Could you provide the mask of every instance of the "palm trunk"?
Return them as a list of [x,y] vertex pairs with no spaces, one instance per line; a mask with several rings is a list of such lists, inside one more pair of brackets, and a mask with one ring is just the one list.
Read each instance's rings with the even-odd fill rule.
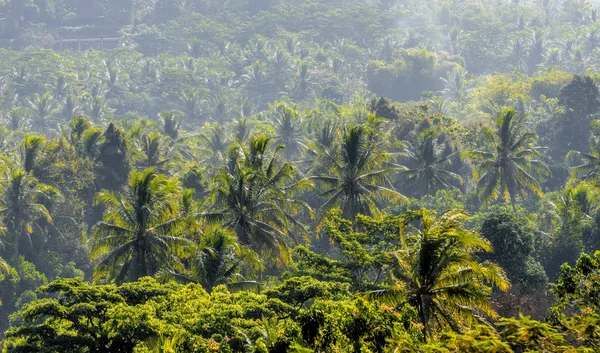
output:
[[424,303],[424,299],[422,295],[419,298],[420,302],[419,303],[418,315],[421,322],[423,326],[421,330],[421,331],[423,335],[423,340],[426,345],[427,341],[427,320],[425,314]]
[[20,234],[16,234],[15,238],[14,251],[14,258],[15,264],[18,263],[19,257],[19,242],[21,237]]
[[509,189],[510,202],[515,216],[517,216],[517,211],[515,201],[516,201],[514,196],[514,192],[513,192]]
[[137,264],[135,271],[135,276],[134,280],[138,280],[143,277],[148,275],[147,272],[145,255],[146,251],[142,245],[142,248],[138,250],[136,255],[137,259]]

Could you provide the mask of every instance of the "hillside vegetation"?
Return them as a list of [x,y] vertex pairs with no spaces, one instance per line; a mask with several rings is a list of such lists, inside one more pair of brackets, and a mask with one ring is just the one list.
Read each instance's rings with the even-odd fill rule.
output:
[[292,353],[600,352],[600,17],[598,1],[569,0],[0,0],[0,344],[3,353],[187,352]]

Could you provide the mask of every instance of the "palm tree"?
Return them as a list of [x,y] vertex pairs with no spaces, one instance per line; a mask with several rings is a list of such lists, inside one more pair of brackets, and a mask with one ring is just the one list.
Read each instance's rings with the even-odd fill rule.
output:
[[460,211],[448,211],[438,217],[422,209],[419,214],[422,225],[412,234],[406,234],[403,230],[401,236],[401,249],[391,253],[393,261],[389,275],[389,288],[368,293],[371,297],[401,305],[408,304],[417,310],[425,341],[435,327],[442,329],[450,328],[456,330],[475,321],[485,322],[482,315],[496,317],[489,299],[493,285],[503,291],[509,288],[508,280],[500,267],[491,263],[479,263],[475,253],[492,251],[491,244],[477,233],[464,229],[463,223],[468,217]]
[[468,75],[467,71],[460,67],[458,67],[447,73],[448,78],[441,78],[445,86],[443,90],[440,92],[446,99],[460,102],[465,98]]
[[545,163],[539,159],[541,155],[540,148],[532,146],[536,139],[535,133],[529,131],[524,124],[525,116],[518,118],[515,110],[508,108],[499,114],[496,121],[496,130],[486,129],[484,131],[487,144],[493,148],[492,152],[484,151],[470,151],[470,156],[479,162],[474,174],[480,198],[485,202],[491,199],[497,199],[499,194],[503,195],[505,201],[511,203],[516,213],[515,201],[518,195],[524,198],[531,192],[541,196],[542,192],[537,176],[549,174],[549,170]]
[[437,133],[432,130],[426,130],[418,137],[416,146],[409,142],[405,142],[407,146],[405,153],[406,164],[409,168],[401,172],[408,177],[407,182],[411,185],[416,185],[419,192],[425,195],[429,195],[440,189],[456,188],[455,183],[462,184],[462,178],[457,174],[445,169],[451,162],[451,158],[457,153],[452,152],[448,145],[439,142]]
[[268,79],[267,71],[264,63],[260,61],[255,61],[252,65],[248,67],[245,74],[241,76],[241,81],[243,82],[246,89],[251,95],[255,102],[259,102],[259,105],[263,105],[265,101],[263,96],[267,94],[271,90],[271,85]]
[[19,130],[25,126],[23,126],[28,113],[28,109],[24,107],[15,107],[9,111],[6,117],[6,124],[9,129],[13,131]]
[[291,108],[282,103],[277,105],[275,114],[273,118],[273,124],[277,134],[275,137],[275,143],[285,146],[286,149],[284,155],[289,160],[293,157],[301,153],[303,149],[306,149],[306,145],[302,141],[303,132],[302,127],[303,122],[298,111]]
[[219,169],[214,180],[215,186],[213,193],[214,207],[203,216],[210,220],[216,220],[225,227],[234,231],[242,245],[248,246],[259,253],[275,251],[283,261],[288,261],[287,240],[297,240],[296,231],[307,232],[294,216],[301,207],[311,214],[310,208],[303,202],[293,199],[293,193],[299,188],[312,186],[307,180],[295,181],[296,171],[291,164],[281,162],[279,154],[282,150],[281,145],[270,152],[271,139],[262,135],[250,137],[248,146],[239,146],[231,151],[226,166]]
[[87,103],[85,107],[86,114],[97,124],[101,123],[108,112],[110,111],[106,104],[105,99],[100,96],[90,96]]
[[190,261],[190,271],[186,274],[170,274],[168,276],[180,281],[189,283],[190,282],[200,283],[206,291],[211,292],[213,288],[218,285],[225,284],[232,288],[244,288],[249,287],[256,288],[258,284],[254,281],[247,281],[240,272],[245,265],[251,268],[257,268],[261,265],[257,254],[253,251],[240,245],[237,240],[235,233],[219,227],[215,227],[203,232],[200,237],[199,244],[194,255]]
[[207,124],[199,136],[200,140],[202,143],[201,149],[207,154],[207,158],[202,161],[204,162],[208,162],[209,165],[218,166],[226,159],[228,149],[232,142],[231,137],[226,131],[224,126],[219,124]]
[[30,110],[30,121],[31,126],[39,129],[43,134],[55,121],[55,117],[56,109],[55,104],[52,99],[49,93],[46,93],[42,95],[38,94],[34,95],[33,99],[27,99],[27,104]]
[[20,146],[20,152],[21,166],[25,172],[29,174],[33,172],[36,165],[37,160],[41,151],[45,145],[46,141],[45,137],[37,135],[26,135],[23,141]]
[[316,84],[313,82],[309,68],[308,63],[304,61],[301,61],[298,66],[297,73],[293,87],[293,92],[297,98],[301,100],[307,98],[310,94],[314,92]]
[[242,143],[246,141],[249,137],[252,131],[252,126],[248,122],[248,118],[242,117],[235,120],[232,124],[233,136],[238,143]]
[[180,190],[176,182],[162,175],[157,174],[152,167],[142,172],[132,171],[125,194],[107,191],[100,192],[95,200],[106,207],[103,221],[96,224],[92,231],[92,247],[90,257],[92,261],[97,261],[95,272],[95,280],[113,280],[119,283],[126,281],[135,281],[144,276],[153,275],[163,268],[172,269],[179,256],[186,254],[190,241],[182,237],[184,219],[178,215],[176,197]]
[[43,203],[46,196],[44,189],[50,189],[50,187],[41,185],[37,180],[23,169],[10,172],[7,176],[0,184],[2,187],[2,209],[0,209],[0,215],[6,228],[12,239],[14,247],[14,260],[17,259],[20,253],[19,246],[22,238],[26,238],[31,245],[31,235],[34,231],[34,227],[41,231],[38,221],[43,220],[47,222],[52,222],[52,218]]
[[65,98],[63,103],[59,106],[59,110],[61,117],[63,117],[65,121],[69,121],[73,119],[77,115],[81,112],[81,107],[78,100],[77,96],[72,94],[68,94]]
[[387,178],[389,174],[397,169],[385,166],[389,159],[389,155],[385,149],[385,137],[378,135],[367,125],[345,126],[336,145],[329,150],[323,150],[323,157],[330,166],[328,174],[310,177],[323,185],[327,188],[319,195],[327,197],[327,201],[321,206],[323,212],[321,217],[331,208],[338,206],[343,210],[343,217],[352,220],[359,214],[371,215],[377,212],[379,205],[377,198],[382,197],[399,201],[405,202],[406,198],[394,190]]
[[176,116],[175,112],[171,111],[167,111],[159,114],[159,118],[162,123],[162,129],[164,134],[168,136],[173,140],[177,140],[180,134],[181,130],[181,118]]
[[540,30],[534,30],[530,43],[530,48],[529,52],[528,65],[529,75],[533,75],[538,69],[544,58],[545,53],[547,49],[546,33]]
[[200,117],[201,112],[201,108],[203,101],[201,96],[199,92],[195,91],[182,91],[180,95],[180,99],[183,105],[183,110],[187,125],[197,124]]
[[273,83],[275,88],[283,91],[285,84],[290,77],[289,62],[288,55],[284,51],[280,50],[276,50],[273,54],[269,59],[270,73],[270,78]]
[[152,132],[147,134],[142,135],[138,150],[140,155],[137,166],[142,169],[150,168],[150,167],[154,168],[159,172],[165,174],[169,174],[169,163],[173,160],[174,156],[173,148],[166,137],[156,132]]
[[575,159],[579,160],[581,164],[575,166],[571,168],[571,177],[585,181],[596,180],[600,174],[600,149],[598,145],[594,144],[590,144],[591,149],[591,153],[584,153],[577,151],[570,151],[567,155],[566,159],[569,161]]

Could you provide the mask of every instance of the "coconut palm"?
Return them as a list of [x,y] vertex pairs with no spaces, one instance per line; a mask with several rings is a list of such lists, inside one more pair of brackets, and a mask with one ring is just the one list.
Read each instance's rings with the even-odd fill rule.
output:
[[90,96],[87,101],[87,103],[85,107],[85,111],[88,116],[91,117],[94,123],[98,124],[102,122],[107,114],[111,111],[107,106],[105,99],[100,96]]
[[269,63],[270,79],[274,85],[277,89],[283,90],[285,84],[290,77],[289,61],[289,57],[284,51],[280,50],[276,50],[269,59]]
[[21,166],[25,172],[29,174],[33,172],[36,165],[37,160],[41,151],[45,145],[46,141],[45,137],[38,135],[26,135],[23,140],[20,146],[20,162]]
[[251,133],[253,128],[251,124],[249,124],[248,119],[244,117],[242,117],[235,120],[232,124],[233,136],[238,143],[242,143],[246,141],[249,137]]
[[547,49],[548,42],[546,38],[546,33],[540,30],[535,30],[532,34],[532,39],[531,37],[530,44],[528,62],[528,71],[530,75],[535,74],[543,60]]
[[54,101],[49,93],[46,93],[42,95],[37,94],[31,99],[27,99],[27,104],[29,108],[30,125],[34,128],[43,133],[46,133],[47,129],[56,124],[55,115],[57,111]]
[[540,148],[533,146],[536,139],[535,133],[529,131],[524,124],[525,116],[519,118],[515,110],[508,108],[498,114],[495,131],[491,129],[484,129],[486,143],[491,147],[492,151],[473,151],[468,154],[479,162],[475,170],[474,176],[477,181],[477,185],[479,197],[485,202],[497,199],[500,193],[506,202],[510,202],[516,211],[515,205],[518,195],[526,199],[530,192],[542,196],[539,176],[549,175],[549,169],[541,159]]
[[297,98],[301,100],[307,98],[310,94],[314,92],[316,84],[312,79],[311,72],[309,69],[308,63],[304,61],[300,61],[298,65],[297,72],[292,89],[294,94]]
[[246,89],[251,95],[254,101],[259,102],[261,106],[265,102],[263,98],[271,89],[271,85],[269,81],[266,67],[264,62],[256,61],[250,66],[246,70],[246,74],[242,75],[241,79]]
[[204,215],[208,219],[217,221],[225,227],[234,231],[242,245],[248,246],[260,253],[267,251],[276,252],[282,260],[288,260],[287,242],[296,240],[298,231],[306,233],[305,229],[294,216],[301,208],[310,213],[310,208],[304,203],[293,198],[294,191],[303,187],[310,187],[311,183],[305,180],[299,182],[295,180],[296,171],[291,164],[282,162],[279,155],[282,149],[280,146],[270,150],[271,139],[262,135],[258,135],[250,138],[247,146],[239,146],[231,150],[226,166],[219,169],[214,180],[215,186],[213,193],[214,207]]
[[496,317],[489,299],[493,286],[506,291],[509,287],[509,283],[502,269],[497,265],[490,263],[480,263],[475,256],[478,252],[490,252],[492,248],[489,242],[476,233],[465,229],[462,224],[468,217],[460,211],[448,211],[438,217],[422,209],[419,214],[421,222],[420,227],[411,234],[401,233],[401,249],[391,253],[393,264],[389,269],[389,287],[368,294],[373,298],[397,304],[408,304],[416,309],[425,339],[436,329],[449,329],[457,330],[476,321],[485,322],[484,315]]
[[218,124],[207,124],[204,128],[199,136],[201,143],[201,148],[207,157],[202,162],[208,162],[209,165],[214,166],[219,166],[226,158],[228,149],[232,142],[231,137],[226,131],[225,126]]
[[9,234],[12,238],[14,258],[15,261],[20,253],[20,243],[24,237],[31,245],[31,235],[35,228],[41,231],[39,221],[43,220],[47,222],[52,222],[52,218],[43,201],[47,198],[44,190],[50,188],[41,184],[32,176],[23,169],[11,171],[4,180],[0,184],[2,188],[2,209],[0,209],[0,215]]
[[343,212],[343,217],[352,220],[359,214],[371,215],[377,212],[379,205],[378,198],[385,198],[402,202],[407,201],[405,197],[394,190],[386,176],[398,169],[387,166],[390,157],[385,148],[385,137],[377,134],[368,125],[360,124],[361,125],[345,126],[338,138],[337,144],[329,150],[323,150],[323,157],[330,166],[327,175],[318,175],[310,178],[321,184],[325,189],[320,195],[328,199],[321,207],[323,216],[328,209],[339,206]]
[[462,101],[465,97],[466,93],[467,79],[468,74],[466,70],[460,67],[458,67],[447,73],[447,78],[441,78],[441,79],[445,86],[441,93],[445,99],[450,100],[458,101]]
[[285,156],[288,160],[302,153],[306,146],[303,142],[303,131],[302,127],[303,121],[299,112],[282,103],[277,105],[273,120],[273,125],[276,130],[275,143],[285,146],[286,149],[284,153]]
[[177,140],[180,134],[181,130],[181,119],[172,111],[167,111],[159,114],[159,118],[162,123],[162,132],[173,140]]
[[182,282],[191,282],[200,283],[209,293],[215,286],[223,284],[227,285],[231,288],[247,288],[245,287],[257,288],[257,282],[253,281],[247,281],[240,272],[245,265],[249,265],[251,268],[258,267],[260,262],[256,253],[249,249],[240,245],[237,240],[235,233],[219,227],[215,227],[203,232],[200,236],[199,244],[190,260],[190,270],[184,274],[169,273],[168,276]]
[[571,168],[571,177],[585,181],[597,180],[600,175],[600,147],[596,144],[590,144],[591,149],[590,153],[585,153],[577,151],[570,151],[566,156],[567,161],[576,160],[581,163]]
[[81,113],[82,108],[80,104],[79,99],[74,94],[68,94],[64,99],[63,103],[59,105],[59,112],[61,117],[66,121],[70,121],[77,115]]
[[165,268],[171,270],[178,260],[178,256],[185,255],[190,245],[190,241],[182,237],[184,220],[179,216],[176,197],[180,191],[177,182],[157,173],[152,167],[143,171],[133,171],[124,194],[104,190],[97,195],[96,202],[105,206],[103,221],[96,224],[92,231],[92,245],[90,258],[97,263],[95,270],[95,281],[110,280],[120,283],[127,281],[135,281],[144,276],[154,275],[159,270]]
[[438,134],[432,130],[425,130],[417,139],[417,144],[412,144],[406,141],[405,164],[409,168],[400,172],[407,177],[407,181],[410,187],[416,186],[415,190],[422,195],[429,195],[440,189],[456,188],[456,184],[462,184],[462,178],[457,174],[445,169],[451,162],[451,158],[456,155],[448,145],[439,140]]
[[186,122],[187,125],[197,124],[201,114],[201,109],[203,102],[203,100],[199,92],[195,91],[182,91],[180,95],[180,99],[183,106],[183,111]]
[[169,174],[168,170],[170,162],[172,162],[174,158],[174,150],[166,137],[159,133],[155,132],[153,132],[142,135],[140,141],[138,149],[139,154],[139,158],[136,164],[138,168],[145,169],[150,167],[154,168],[159,172],[165,174]]

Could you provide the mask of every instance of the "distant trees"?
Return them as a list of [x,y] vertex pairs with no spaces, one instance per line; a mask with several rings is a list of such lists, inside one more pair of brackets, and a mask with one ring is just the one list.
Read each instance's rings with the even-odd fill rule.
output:
[[587,152],[589,147],[588,143],[590,136],[590,125],[600,111],[600,94],[597,86],[589,76],[577,76],[576,74],[571,82],[562,88],[558,97],[560,103],[565,109],[564,113],[557,117],[553,123],[554,132],[550,147],[552,157],[556,160],[560,161],[572,150],[583,152]]

